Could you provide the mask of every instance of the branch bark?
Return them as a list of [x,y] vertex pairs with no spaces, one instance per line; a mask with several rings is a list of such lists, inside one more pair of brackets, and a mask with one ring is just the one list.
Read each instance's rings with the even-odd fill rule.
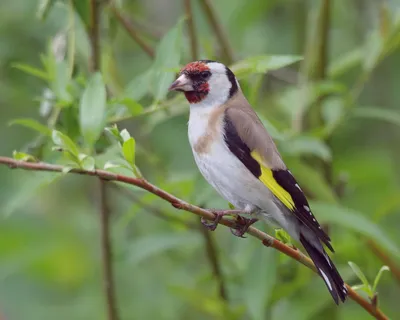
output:
[[400,285],[400,268],[394,260],[385,252],[378,245],[375,241],[371,239],[367,239],[366,242],[367,245],[374,254],[386,265],[390,268],[390,272]]
[[229,43],[228,39],[225,35],[221,25],[218,20],[216,15],[212,7],[210,0],[201,0],[200,3],[214,32],[221,47],[223,55],[224,62],[229,65],[234,62],[232,50]]
[[[101,242],[102,257],[103,277],[104,292],[107,306],[108,320],[118,320],[119,318],[118,314],[113,273],[113,269],[112,248],[110,232],[110,212],[109,208],[106,182],[99,178],[99,198],[100,206]],[[91,55],[89,63],[90,72],[95,72],[100,71],[101,67],[100,27],[101,25],[101,14],[102,4],[101,0],[90,0],[91,18],[89,29],[89,36],[91,47]]]
[[184,0],[185,13],[187,17],[187,23],[190,42],[191,53],[191,57],[192,61],[196,61],[198,58],[198,48],[197,37],[194,24],[193,14],[191,0]]
[[225,282],[224,276],[221,269],[220,262],[215,242],[212,235],[209,230],[203,227],[205,226],[200,225],[200,230],[202,233],[205,241],[206,253],[212,269],[213,274],[215,278],[218,283],[218,287],[219,295],[223,300],[228,301],[228,297]]
[[101,239],[102,257],[103,273],[104,277],[103,282],[105,295],[106,295],[108,318],[110,320],[119,320],[116,300],[115,287],[113,273],[113,259],[111,239],[110,232],[111,234],[110,221],[110,211],[108,201],[108,192],[107,185],[106,181],[99,179],[99,196],[100,202],[101,224]]
[[134,41],[135,41],[148,56],[153,59],[155,54],[154,55],[154,50],[148,45],[146,43],[140,36],[129,19],[129,18],[119,11],[119,9],[114,5],[116,4],[111,3],[110,8],[115,17]]
[[91,57],[89,62],[90,66],[89,65],[91,72],[96,71],[100,69],[100,27],[101,5],[100,0],[90,0],[90,17],[91,17],[89,29],[89,36],[91,51]]
[[[121,175],[103,170],[97,170],[89,171],[81,169],[73,169],[68,173],[91,176],[100,178],[104,180],[119,182],[136,186],[148,191],[153,194],[170,203],[176,208],[190,212],[209,220],[213,220],[215,215],[211,212],[186,202],[161,189],[144,179]],[[315,272],[315,267],[311,260],[298,250],[292,248],[263,232],[254,227],[250,227],[246,233],[260,240],[264,246],[273,248],[298,261]],[[11,158],[0,156],[0,164],[6,165],[12,168],[17,168],[27,170],[57,172],[62,173],[63,166],[45,163],[36,163],[19,161]],[[381,320],[385,320],[389,319],[381,310],[362,297],[348,285],[346,285],[349,293],[349,297],[377,319]],[[227,218],[223,218],[219,224],[232,228],[235,227],[235,222]]]

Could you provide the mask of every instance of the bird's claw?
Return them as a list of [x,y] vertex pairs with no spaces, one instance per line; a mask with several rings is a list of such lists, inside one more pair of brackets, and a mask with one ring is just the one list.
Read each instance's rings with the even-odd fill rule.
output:
[[208,229],[208,230],[213,231],[217,228],[217,226],[223,217],[226,216],[238,214],[241,212],[237,210],[236,209],[237,212],[234,211],[236,210],[210,210],[215,216],[215,218],[209,222],[210,221],[202,217],[201,220],[202,225]]
[[213,220],[210,222],[206,219],[202,217],[201,219],[201,223],[202,223],[204,227],[211,231],[214,231],[216,228],[222,217],[217,215],[214,220]]
[[232,234],[236,236],[241,238],[245,238],[244,235],[247,231],[249,227],[253,224],[258,221],[258,219],[252,218],[253,219],[248,219],[241,216],[238,216],[236,220],[236,227],[230,229]]
[[235,227],[230,229],[232,234],[236,236],[241,238],[245,238],[243,235],[247,232],[248,228],[253,224],[259,220],[257,219],[251,219],[245,218],[239,215],[240,211],[236,212],[233,210],[225,210],[220,211],[214,210],[211,212],[215,214],[215,218],[210,222],[206,219],[202,217],[201,222],[208,230],[213,231],[217,228],[217,226],[223,217],[227,215],[235,215],[236,213]]

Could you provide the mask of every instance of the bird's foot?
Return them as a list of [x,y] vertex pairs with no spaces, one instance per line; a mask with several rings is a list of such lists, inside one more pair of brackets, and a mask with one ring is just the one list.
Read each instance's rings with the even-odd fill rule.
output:
[[211,231],[214,231],[221,220],[224,216],[227,216],[238,215],[243,212],[239,210],[210,210],[215,216],[214,220],[213,220],[210,222],[206,219],[202,217],[201,220],[202,225]]
[[247,232],[248,228],[253,224],[259,220],[254,218],[249,219],[238,215],[236,221],[236,227],[231,229],[232,234],[236,236],[241,238],[245,238],[243,235]]

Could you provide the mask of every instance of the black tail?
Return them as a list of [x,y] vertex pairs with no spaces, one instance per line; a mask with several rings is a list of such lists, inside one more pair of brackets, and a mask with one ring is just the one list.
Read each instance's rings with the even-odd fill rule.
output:
[[332,261],[324,250],[321,244],[321,251],[317,248],[311,243],[301,234],[300,237],[300,241],[314,263],[320,275],[324,281],[330,293],[336,304],[339,304],[339,299],[344,302],[347,295],[347,289],[342,278],[341,277]]

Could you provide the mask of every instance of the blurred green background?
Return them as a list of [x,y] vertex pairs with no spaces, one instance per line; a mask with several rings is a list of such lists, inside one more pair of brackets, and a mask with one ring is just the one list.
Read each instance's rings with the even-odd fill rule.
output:
[[[372,284],[381,266],[392,263],[398,273],[383,273],[377,288],[379,305],[391,319],[399,318],[400,272],[400,147],[400,48],[400,3],[396,0],[309,0],[212,0],[212,8],[227,45],[220,42],[201,0],[191,0],[198,52],[195,57],[220,60],[230,65],[240,79],[242,89],[276,140],[285,160],[310,198],[314,213],[329,231],[336,251],[333,259],[349,285],[360,285],[360,281],[347,262],[355,262]],[[232,236],[227,228],[220,227],[209,236],[202,231],[198,217],[176,209],[142,190],[115,185],[107,189],[111,214],[118,311],[122,319],[371,319],[365,310],[351,300],[336,308],[322,281],[307,268],[250,238],[240,239]],[[0,319],[107,319],[103,290],[100,239],[99,184],[95,178],[13,170],[0,166]],[[202,179],[195,166],[187,139],[188,106],[182,97],[167,93],[166,89],[181,66],[193,60],[184,1],[165,0],[125,1],[102,5],[100,31],[101,69],[109,94],[106,110],[101,111],[99,124],[118,122],[118,129],[127,129],[136,141],[136,165],[148,180],[182,199],[206,208],[227,208],[227,204]],[[0,155],[11,156],[14,150],[31,154],[49,163],[67,163],[65,156],[53,150],[54,144],[45,127],[38,127],[37,122],[67,135],[102,168],[107,161],[123,161],[117,142],[102,134],[95,148],[88,148],[82,129],[82,95],[89,82],[90,58],[90,0],[52,1],[15,0],[0,2]],[[132,22],[130,26],[155,55],[154,60],[127,32],[117,15]],[[273,235],[275,231],[258,222],[258,227]],[[90,112],[100,113],[95,98]],[[27,119],[10,126],[13,119]],[[367,298],[366,288],[359,293]],[[130,176],[129,170],[117,168]]]

